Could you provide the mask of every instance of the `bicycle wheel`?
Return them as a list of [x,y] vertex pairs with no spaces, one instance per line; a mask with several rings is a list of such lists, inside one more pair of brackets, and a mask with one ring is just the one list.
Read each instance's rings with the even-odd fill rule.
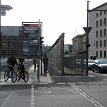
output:
[[15,83],[17,79],[17,73],[14,71],[12,71],[11,74],[11,79],[12,83]]
[[21,81],[20,80],[21,77],[20,72],[17,72],[17,81]]
[[29,75],[27,71],[25,71],[23,75],[24,80],[27,84],[29,77]]
[[6,82],[9,78],[8,74],[8,70],[5,70],[4,75],[4,79]]

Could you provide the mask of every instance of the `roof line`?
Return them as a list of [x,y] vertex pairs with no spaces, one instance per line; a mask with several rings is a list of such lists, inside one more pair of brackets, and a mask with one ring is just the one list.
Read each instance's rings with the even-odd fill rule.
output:
[[102,4],[88,11],[90,12],[99,8],[103,6],[107,5],[107,2],[106,2]]

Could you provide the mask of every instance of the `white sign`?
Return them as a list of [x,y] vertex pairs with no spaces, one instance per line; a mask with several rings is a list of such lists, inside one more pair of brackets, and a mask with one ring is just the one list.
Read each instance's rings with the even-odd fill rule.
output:
[[6,16],[6,11],[4,10],[0,10],[0,16]]
[[11,10],[13,8],[11,6],[7,5],[0,5],[0,10]]

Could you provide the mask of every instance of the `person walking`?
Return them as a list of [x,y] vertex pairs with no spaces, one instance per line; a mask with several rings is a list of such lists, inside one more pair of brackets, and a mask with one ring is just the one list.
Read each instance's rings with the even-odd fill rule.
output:
[[46,53],[43,59],[44,69],[44,75],[46,76],[47,75],[48,65],[48,59]]
[[35,59],[37,58],[33,59],[34,69],[34,73],[36,70],[37,59]]

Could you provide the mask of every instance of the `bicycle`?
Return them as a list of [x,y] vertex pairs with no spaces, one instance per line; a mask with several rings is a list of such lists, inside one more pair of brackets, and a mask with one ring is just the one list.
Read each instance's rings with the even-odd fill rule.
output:
[[[28,71],[25,69],[25,66],[24,69],[21,69],[21,68],[18,70],[18,72],[17,72],[17,81],[20,81],[20,79],[23,79],[27,83],[29,79],[29,74],[28,74]],[[24,66],[24,65],[23,65]]]
[[15,69],[11,70],[9,67],[9,66],[12,67],[11,65],[8,65],[4,73],[4,80],[7,81],[10,77],[13,84],[14,83],[15,83],[17,79],[17,73],[13,70]]

